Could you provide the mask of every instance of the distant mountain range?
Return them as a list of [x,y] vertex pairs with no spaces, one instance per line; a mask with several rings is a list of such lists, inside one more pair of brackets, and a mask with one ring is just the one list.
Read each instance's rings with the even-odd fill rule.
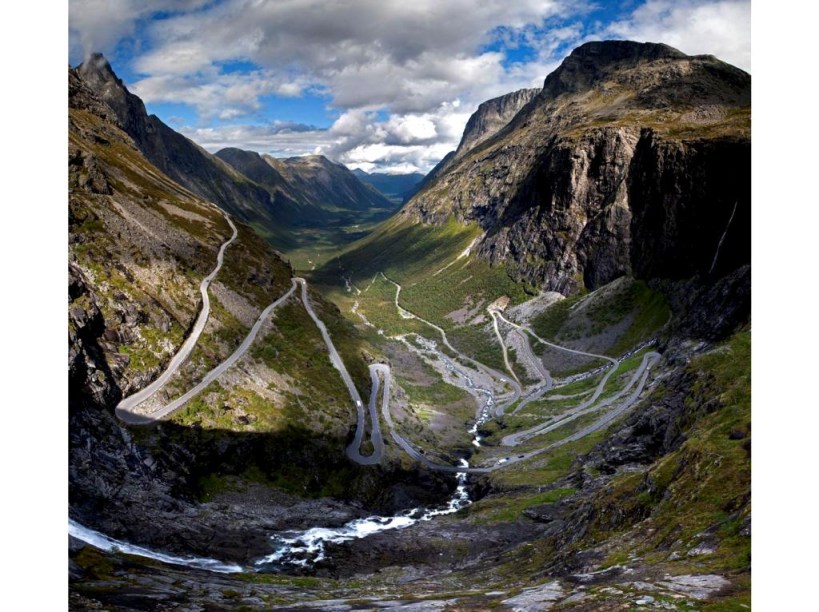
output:
[[214,202],[239,218],[253,224],[264,231],[273,244],[281,248],[292,242],[292,229],[322,227],[343,223],[348,213],[375,210],[387,215],[395,209],[395,203],[368,184],[362,183],[349,169],[320,155],[281,160],[238,149],[223,149],[214,156],[186,137],[170,128],[154,115],[148,115],[142,100],[128,91],[102,54],[95,54],[76,69],[76,76],[112,110],[120,127],[129,135],[145,158],[172,179],[199,197]]
[[418,173],[400,174],[368,173],[359,169],[354,169],[352,172],[359,180],[372,186],[393,201],[402,201],[412,195],[417,187],[424,178],[425,175]]

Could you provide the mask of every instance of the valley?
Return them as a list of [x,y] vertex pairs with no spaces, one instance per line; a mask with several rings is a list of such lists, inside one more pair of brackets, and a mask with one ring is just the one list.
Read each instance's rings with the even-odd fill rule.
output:
[[[709,56],[688,56],[664,45],[611,42],[580,46],[538,89],[520,91],[483,103],[470,120],[458,148],[421,181],[404,204],[386,198],[345,168],[320,156],[280,159],[232,148],[210,155],[148,114],[100,55],[69,73],[69,514],[70,602],[73,608],[149,609],[157,602],[185,609],[373,609],[616,609],[655,604],[667,609],[733,610],[750,603],[750,272],[749,227],[750,76]],[[659,92],[658,82],[678,88],[673,105]]]

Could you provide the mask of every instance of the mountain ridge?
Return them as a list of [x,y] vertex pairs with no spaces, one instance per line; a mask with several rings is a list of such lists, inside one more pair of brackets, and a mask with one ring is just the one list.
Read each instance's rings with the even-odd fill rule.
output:
[[289,245],[288,229],[339,223],[338,212],[377,209],[391,210],[395,206],[375,190],[360,181],[342,165],[313,156],[280,160],[253,152],[229,148],[212,155],[196,143],[169,127],[154,115],[149,115],[141,99],[130,92],[102,54],[96,53],[75,69],[77,76],[85,82],[114,113],[119,124],[149,161],[175,181],[200,197],[215,202],[239,218],[263,228],[267,236],[280,248]]
[[[632,270],[641,275],[680,278],[709,272],[714,255],[697,248],[703,240],[716,245],[737,202],[737,210],[728,237],[731,242],[719,254],[722,273],[750,261],[749,244],[736,242],[749,223],[748,163],[750,152],[750,76],[709,56],[687,56],[667,46],[621,42],[589,43],[572,53],[544,82],[544,89],[505,126],[464,155],[453,159],[404,206],[398,215],[410,222],[442,223],[451,216],[463,223],[476,222],[487,232],[476,249],[490,263],[510,262],[514,277],[548,289],[573,293],[584,287],[592,289]],[[679,222],[658,242],[656,228],[669,214]],[[662,203],[670,180],[677,180],[675,202]],[[670,175],[681,177],[694,173],[699,179],[682,183]],[[741,179],[730,183],[721,177],[730,175]],[[591,61],[602,56],[608,61]]]

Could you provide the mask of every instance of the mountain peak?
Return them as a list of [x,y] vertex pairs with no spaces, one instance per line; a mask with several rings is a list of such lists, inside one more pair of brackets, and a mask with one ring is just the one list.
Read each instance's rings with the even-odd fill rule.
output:
[[77,70],[84,80],[92,79],[96,78],[108,82],[112,81],[122,86],[122,81],[116,75],[106,57],[101,52],[94,52],[81,64],[77,68]]
[[526,104],[539,94],[540,89],[522,89],[486,101],[480,104],[478,108],[469,119],[464,131],[461,141],[456,151],[456,157],[461,157],[473,148],[491,137],[506,125],[520,110]]
[[654,60],[664,58],[681,59],[689,56],[668,45],[660,43],[645,43],[623,40],[606,40],[604,41],[592,41],[579,46],[572,51],[567,60],[593,59],[598,63],[611,63],[630,59],[635,60]]
[[[643,43],[621,40],[606,40],[586,43],[575,49],[545,80],[541,98],[554,98],[562,94],[586,90],[611,79],[628,81],[628,87],[637,90],[656,87],[658,81],[668,78],[678,80],[682,73],[673,65],[682,63],[707,64],[721,72],[727,81],[742,81],[743,72],[710,56],[690,56],[668,45],[659,43]],[[687,67],[683,72],[688,73]]]

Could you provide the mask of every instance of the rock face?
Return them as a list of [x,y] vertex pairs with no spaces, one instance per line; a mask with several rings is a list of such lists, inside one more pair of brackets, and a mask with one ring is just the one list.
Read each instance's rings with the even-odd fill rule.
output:
[[449,153],[418,183],[414,189],[408,192],[408,199],[424,188],[447,171],[455,160],[461,158],[470,150],[489,139],[507,125],[522,108],[541,92],[537,89],[523,89],[489,100],[481,104],[468,121],[457,149]]
[[[441,223],[450,217],[480,224],[487,234],[477,249],[480,255],[494,264],[505,264],[515,278],[565,294],[598,287],[628,273],[644,278],[686,279],[696,275],[718,278],[750,262],[750,75],[709,56],[688,56],[665,45],[612,41],[589,43],[576,49],[545,81],[543,90],[519,111],[507,126],[463,154],[456,153],[403,209],[401,215],[416,222]],[[475,141],[468,129],[461,144]]]
[[468,152],[497,133],[510,122],[513,117],[529,102],[540,93],[540,89],[523,89],[483,102],[473,114],[468,121],[461,140],[455,154],[456,159],[462,157]]

